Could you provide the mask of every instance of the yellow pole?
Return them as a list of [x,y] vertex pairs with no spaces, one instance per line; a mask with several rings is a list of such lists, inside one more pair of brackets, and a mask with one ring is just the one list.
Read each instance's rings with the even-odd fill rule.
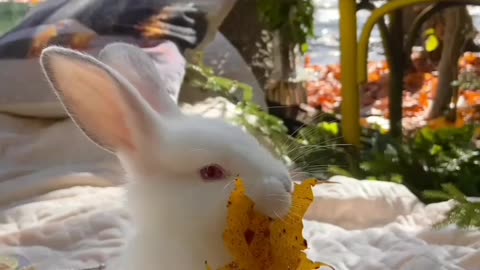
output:
[[342,129],[344,138],[347,144],[358,146],[360,145],[360,102],[359,89],[357,83],[357,66],[355,62],[357,58],[357,35],[356,0],[339,0],[340,22],[340,38],[341,60],[342,103]]

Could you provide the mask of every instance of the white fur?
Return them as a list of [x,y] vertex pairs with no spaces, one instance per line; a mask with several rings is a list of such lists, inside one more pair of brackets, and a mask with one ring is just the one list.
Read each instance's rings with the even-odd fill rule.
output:
[[[109,65],[112,61],[101,62],[89,56],[67,49],[56,47],[46,48],[41,57],[41,63],[47,78],[72,118],[91,139],[99,145],[116,153],[131,180],[129,187],[129,207],[137,230],[129,246],[119,262],[109,269],[178,270],[204,269],[204,260],[216,269],[232,260],[223,244],[222,234],[226,224],[227,202],[237,176],[244,179],[248,194],[256,203],[259,210],[274,218],[285,216],[290,208],[292,185],[287,168],[258,143],[254,137],[223,121],[182,115],[166,91],[164,85],[180,87],[181,82],[163,82],[152,77],[153,59],[140,49],[126,44],[115,44],[104,49],[103,55],[116,56],[126,53],[126,57],[114,58],[114,65]],[[224,180],[206,182],[201,179],[199,169],[210,164],[219,164],[229,173]],[[172,66],[172,73],[181,74],[178,79],[184,78],[177,61]],[[133,71],[127,68],[134,67],[141,69]]]

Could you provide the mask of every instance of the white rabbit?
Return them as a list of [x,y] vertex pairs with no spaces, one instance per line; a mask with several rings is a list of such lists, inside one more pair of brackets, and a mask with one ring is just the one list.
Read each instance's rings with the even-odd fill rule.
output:
[[[76,51],[55,46],[44,49],[40,61],[45,74],[52,87],[73,120],[90,139],[100,146],[116,154],[131,181],[128,187],[128,205],[136,231],[120,260],[108,268],[118,270],[204,270],[206,260],[214,269],[232,261],[223,243],[222,235],[226,225],[227,201],[234,186],[233,180],[238,177],[244,179],[247,193],[256,203],[258,210],[274,218],[285,217],[291,206],[291,196],[293,185],[286,167],[259,144],[255,138],[240,129],[221,120],[184,115],[167,92],[180,89],[185,70],[185,61],[173,43],[166,42],[146,52],[132,45],[116,43],[107,46],[99,55],[99,60]],[[157,52],[155,58],[150,54]]]

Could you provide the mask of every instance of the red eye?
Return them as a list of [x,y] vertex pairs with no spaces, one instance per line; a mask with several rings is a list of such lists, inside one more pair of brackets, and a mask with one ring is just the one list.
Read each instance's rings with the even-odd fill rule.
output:
[[200,170],[200,174],[203,179],[208,181],[215,180],[220,180],[225,178],[225,172],[223,168],[218,165],[214,164],[212,165],[211,165],[204,167]]

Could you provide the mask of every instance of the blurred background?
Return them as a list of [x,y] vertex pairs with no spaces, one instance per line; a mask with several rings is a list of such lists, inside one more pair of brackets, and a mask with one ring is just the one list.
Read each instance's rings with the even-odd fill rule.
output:
[[[212,96],[223,96],[237,109],[232,121],[265,140],[279,156],[309,176],[325,179],[335,175],[343,175],[361,179],[388,181],[404,184],[423,201],[428,202],[453,199],[461,203],[452,213],[451,221],[467,226],[480,226],[480,205],[467,199],[480,196],[480,152],[479,148],[480,92],[480,67],[478,31],[480,24],[480,6],[468,6],[457,3],[421,4],[393,12],[378,21],[368,41],[367,59],[343,59],[343,64],[355,66],[358,72],[365,68],[367,80],[356,80],[345,75],[341,65],[341,41],[340,28],[342,19],[338,0],[305,0],[278,2],[278,0],[239,0],[219,27],[219,31],[209,46],[197,49],[194,44],[187,50],[188,70],[179,102],[194,103]],[[57,103],[43,84],[32,61],[45,46],[53,44],[73,47],[73,41],[84,50],[91,49],[89,33],[104,35],[92,25],[72,24],[69,34],[75,38],[61,39],[62,28],[40,28],[45,21],[29,20],[30,26],[37,27],[26,36],[21,34],[26,12],[32,12],[30,19],[41,13],[42,1],[16,1],[0,0],[0,33],[4,33],[0,40],[0,75],[10,89],[37,88],[34,93],[52,101],[52,109],[44,116],[57,117],[62,116]],[[389,3],[402,1],[363,1],[357,1],[357,29],[348,29],[360,35],[372,11]],[[26,116],[39,116],[36,112],[22,110],[20,104],[4,103],[1,110]],[[23,102],[31,97],[29,93],[17,91],[10,97]],[[27,74],[29,85],[25,87],[25,79],[18,77],[19,70]],[[343,85],[352,81],[355,87],[348,92]],[[342,105],[347,102],[358,102],[360,107]],[[113,27],[106,34],[118,34]],[[81,20],[82,16],[73,14],[71,18]],[[106,8],[103,14],[108,18],[109,12]],[[420,18],[426,11],[430,17]],[[57,26],[51,19],[47,24]],[[30,74],[27,67],[33,65]],[[165,38],[161,35],[153,38]]]

